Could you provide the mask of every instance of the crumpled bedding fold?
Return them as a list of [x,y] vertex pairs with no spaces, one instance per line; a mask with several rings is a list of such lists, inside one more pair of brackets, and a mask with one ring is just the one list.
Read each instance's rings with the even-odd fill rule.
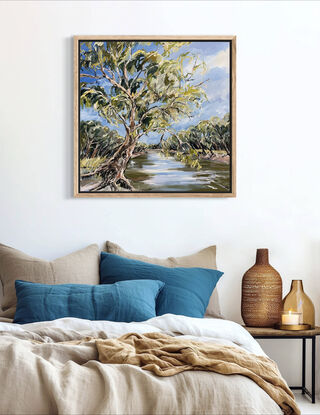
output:
[[298,415],[300,411],[295,402],[293,394],[282,377],[275,363],[269,358],[262,356],[256,356],[238,348],[230,346],[207,342],[200,342],[168,336],[162,333],[148,333],[144,334],[128,333],[116,339],[98,340],[96,342],[99,355],[99,359],[102,363],[115,364],[128,364],[135,365],[152,372],[159,376],[166,377],[175,375],[182,372],[194,370],[210,371],[226,375],[242,375],[251,379],[265,391],[282,409],[286,415]]

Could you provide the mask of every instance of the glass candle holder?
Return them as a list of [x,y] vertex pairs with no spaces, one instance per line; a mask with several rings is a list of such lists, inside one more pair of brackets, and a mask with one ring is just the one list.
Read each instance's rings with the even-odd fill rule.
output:
[[302,280],[292,280],[290,292],[286,295],[283,301],[282,320],[279,324],[289,324],[287,323],[283,323],[283,317],[287,321],[297,321],[297,315],[299,315],[299,325],[306,325],[311,326],[308,328],[314,328],[315,324],[315,311],[314,306],[310,298],[304,292]]

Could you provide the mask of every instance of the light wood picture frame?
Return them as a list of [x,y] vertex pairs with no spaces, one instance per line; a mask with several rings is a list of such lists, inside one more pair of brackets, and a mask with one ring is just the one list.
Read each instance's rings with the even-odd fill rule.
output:
[[74,197],[236,197],[236,36],[74,36]]

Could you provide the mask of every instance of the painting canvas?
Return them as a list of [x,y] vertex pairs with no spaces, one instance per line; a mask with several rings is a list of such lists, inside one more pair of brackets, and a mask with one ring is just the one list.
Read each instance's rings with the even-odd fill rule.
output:
[[125,38],[76,36],[75,42],[75,175],[74,192],[77,196],[235,196],[235,37],[195,37],[183,39],[131,37]]

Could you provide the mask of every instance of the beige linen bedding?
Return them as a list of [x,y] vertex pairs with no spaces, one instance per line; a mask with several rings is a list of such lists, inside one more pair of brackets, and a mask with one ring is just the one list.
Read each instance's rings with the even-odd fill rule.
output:
[[169,336],[162,333],[148,333],[144,334],[128,333],[116,339],[96,340],[99,356],[99,360],[103,363],[135,365],[163,377],[173,376],[185,371],[196,370],[210,371],[226,375],[239,374],[250,378],[264,390],[282,409],[286,415],[299,415],[300,411],[294,400],[294,396],[283,379],[275,363],[267,357],[254,355],[234,347],[214,343],[200,342]]
[[0,415],[17,414],[63,414],[67,415],[94,414],[107,414],[118,415],[131,414],[148,415],[155,414],[159,415],[170,414],[236,415],[281,414],[281,409],[267,393],[248,377],[237,375],[223,375],[218,373],[194,370],[181,373],[168,377],[160,377],[135,365],[127,364],[105,364],[98,361],[98,353],[95,339],[116,338],[128,332],[145,333],[151,332],[166,333],[180,338],[206,341],[232,345],[236,348],[257,354],[263,353],[260,347],[243,328],[235,323],[217,319],[194,319],[181,316],[164,315],[141,323],[118,323],[65,318],[51,322],[35,323],[22,326],[8,323],[0,323]]

